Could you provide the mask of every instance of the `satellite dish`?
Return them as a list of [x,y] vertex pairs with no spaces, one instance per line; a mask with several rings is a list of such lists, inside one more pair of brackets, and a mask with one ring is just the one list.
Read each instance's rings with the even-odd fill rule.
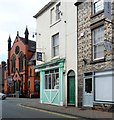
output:
[[112,51],[112,43],[108,41],[105,41],[104,44],[105,49],[108,51]]

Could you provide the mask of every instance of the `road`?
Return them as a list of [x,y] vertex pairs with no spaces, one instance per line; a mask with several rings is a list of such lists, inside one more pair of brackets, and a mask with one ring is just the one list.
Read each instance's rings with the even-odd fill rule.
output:
[[2,101],[2,118],[70,118],[70,116],[64,115],[63,114],[59,114],[47,111],[40,110],[32,108],[26,107],[19,105],[25,102],[30,102],[30,101],[34,102],[38,102],[38,99],[28,99],[24,98],[26,99],[22,98],[7,98],[7,99]]

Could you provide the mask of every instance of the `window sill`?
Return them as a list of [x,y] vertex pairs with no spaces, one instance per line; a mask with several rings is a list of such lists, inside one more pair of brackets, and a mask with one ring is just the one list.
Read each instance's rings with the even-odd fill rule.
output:
[[60,59],[60,56],[56,56],[51,59],[52,60]]
[[101,59],[96,59],[90,62],[92,63],[89,64],[94,64],[104,62],[106,61],[105,58],[99,58]]
[[62,20],[60,19],[58,19],[58,20],[50,25],[51,28],[53,26]]
[[100,14],[101,14],[105,11],[103,10],[100,11],[94,14],[90,17],[91,19],[99,15]]

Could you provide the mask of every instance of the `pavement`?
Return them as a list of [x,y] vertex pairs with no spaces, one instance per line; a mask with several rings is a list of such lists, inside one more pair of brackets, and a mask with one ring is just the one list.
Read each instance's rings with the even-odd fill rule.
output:
[[41,104],[38,99],[38,102],[34,101],[36,102],[31,101],[31,102],[22,103],[21,105],[25,106],[39,109],[53,112],[64,114],[77,117],[81,117],[83,120],[83,118],[87,119],[91,119],[93,120],[97,119],[98,120],[98,119],[107,120],[113,120],[114,118],[114,113],[110,112],[103,111],[99,110],[87,109],[79,108],[71,106],[66,107],[64,106],[60,106],[45,104],[43,103]]

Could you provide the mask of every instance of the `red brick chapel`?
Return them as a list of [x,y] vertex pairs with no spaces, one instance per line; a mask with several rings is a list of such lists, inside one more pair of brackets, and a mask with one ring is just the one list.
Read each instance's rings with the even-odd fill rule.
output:
[[7,66],[7,70],[5,71],[4,82],[4,93],[13,95],[12,94],[18,97],[30,97],[35,96],[39,97],[40,89],[40,79],[38,74],[35,74],[34,65],[35,67],[36,61],[36,42],[31,40],[29,40],[29,33],[27,28],[26,26],[25,34],[24,32],[25,36],[24,38],[19,36],[19,32],[17,32],[17,35],[12,45],[11,44],[11,38],[9,35],[8,44],[8,55]]

